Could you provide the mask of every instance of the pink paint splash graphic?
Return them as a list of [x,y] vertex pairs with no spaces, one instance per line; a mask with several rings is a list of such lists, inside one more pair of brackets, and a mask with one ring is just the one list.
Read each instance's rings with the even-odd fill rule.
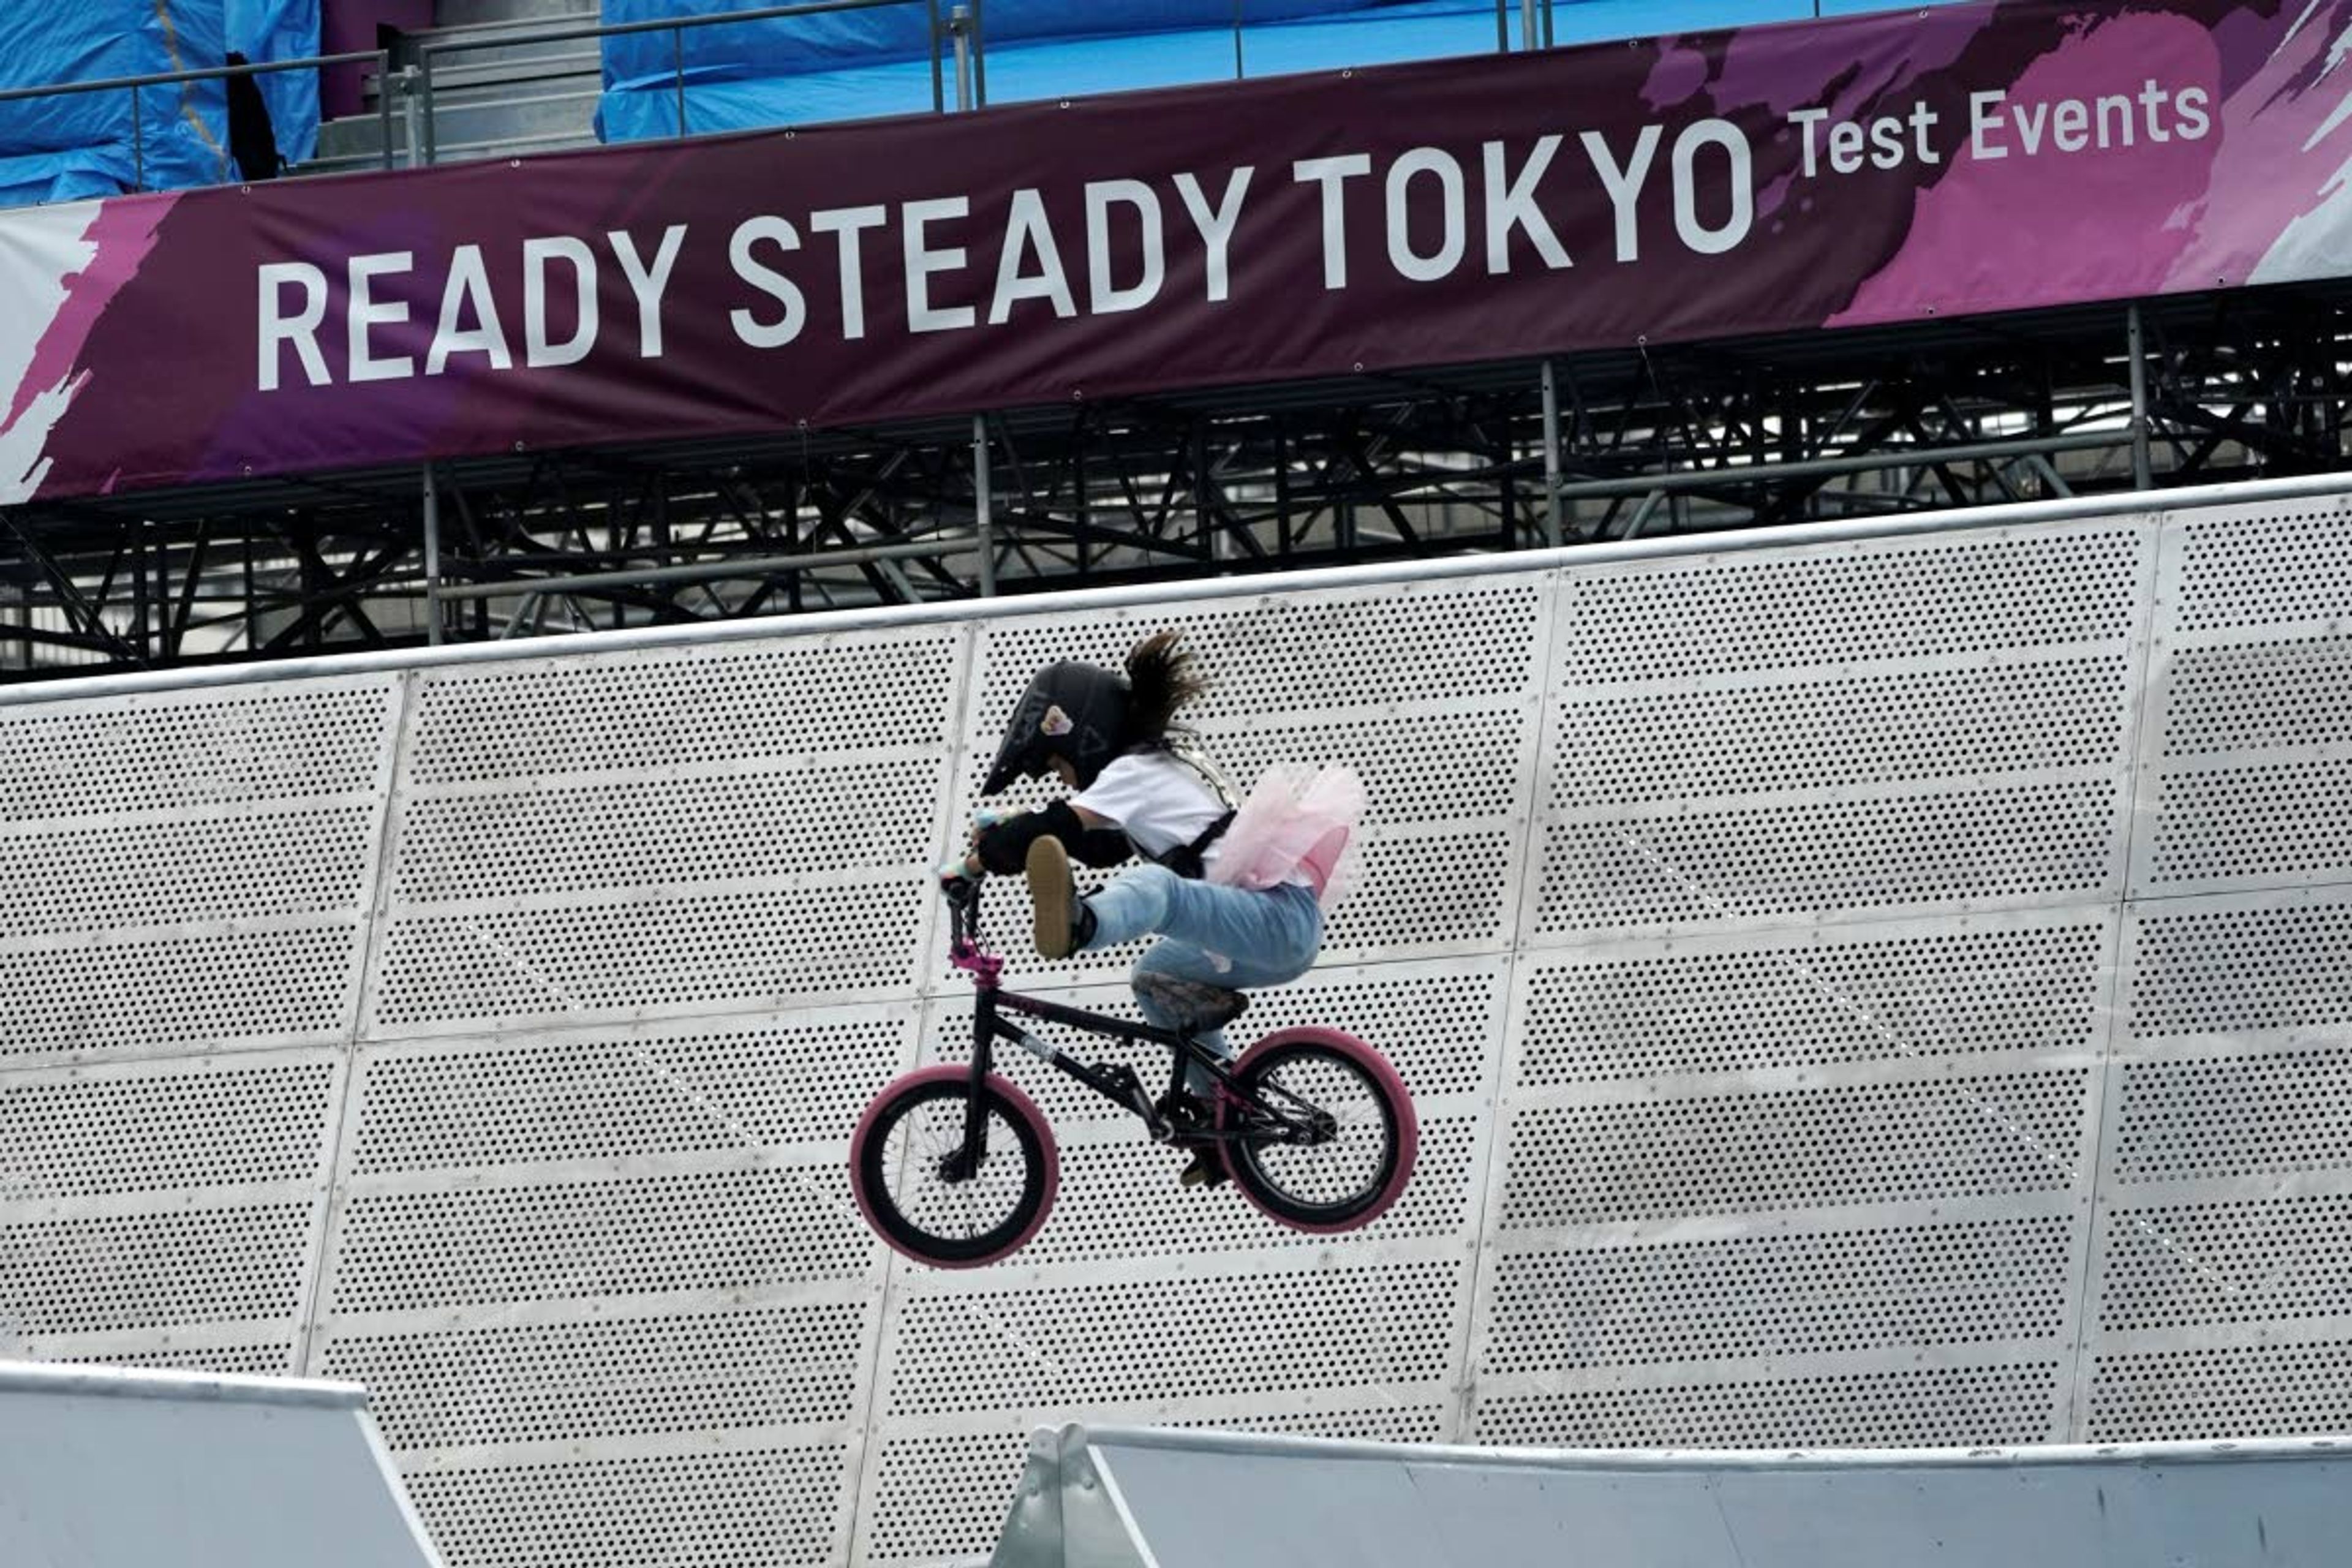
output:
[[[2199,141],[2180,136],[2168,112],[2163,142],[2149,136],[2137,95],[2151,78],[2171,92],[2200,86],[2219,102],[2219,62],[2210,33],[2185,16],[2127,13],[2103,20],[2088,17],[2071,37],[2032,65],[2003,92],[1985,147],[2005,155],[1976,156],[1969,125],[1946,128],[1940,142],[1951,165],[1941,180],[1918,193],[1906,238],[1899,253],[1863,285],[1831,326],[1917,319],[1927,312],[2022,308],[2148,292],[2162,287],[2190,237],[2178,216],[2210,190],[2226,128],[2218,122]],[[2090,108],[2089,142],[2075,151],[2063,151],[2053,139],[2058,104],[2070,100]],[[2098,100],[2132,99],[2131,146],[2121,145],[2121,116],[2109,118],[2110,146],[2099,146]],[[2083,265],[2095,257],[2098,271],[2086,278]]]
[[[1917,319],[1932,308],[1954,314],[2263,281],[2265,263],[2280,276],[2308,276],[2352,266],[2352,195],[2345,183],[2352,154],[2352,35],[2345,31],[2347,0],[2310,0],[2298,18],[2277,17],[2257,40],[2237,17],[2226,37],[2181,16],[2153,13],[2085,16],[2075,34],[2021,75],[2002,100],[2001,143],[2011,155],[1998,160],[1968,157],[1965,137],[1954,138],[1955,167],[1918,197],[1903,250],[1863,285],[1831,326]],[[2063,153],[2052,149],[2046,120],[2039,155],[2022,156],[2017,114],[2070,99],[2095,105],[2101,97],[2140,93],[2152,79],[2170,94],[2202,88],[2211,127],[2203,137]]]
[[2206,199],[2188,216],[2188,238],[2160,287],[2183,289],[2260,280],[2265,261],[2284,264],[2287,277],[2341,271],[2347,264],[2352,219],[2343,191],[2344,171],[2352,155],[2352,42],[2344,5],[2313,0],[2295,26],[2252,76],[2230,92],[2221,109],[2220,143]]
[[[1791,47],[1787,27],[1762,26],[1740,29],[1727,46],[1719,75],[1712,85],[1712,100],[1723,112],[1744,106],[1760,106],[1778,119],[1799,108],[1817,104],[1829,108],[1832,121],[1853,119],[1872,103],[1896,93],[1957,61],[1970,41],[1994,23],[1998,13],[1991,4],[1934,7],[1897,29],[1879,28],[1874,33],[1874,47],[1865,55],[1846,55],[1828,50],[1800,51]],[[1815,68],[1811,75],[1790,70],[1791,61],[1801,58]],[[1843,78],[1833,97],[1823,100],[1832,81]]]
[[[1710,81],[1706,56],[1676,41],[1665,41],[1641,94],[1653,111],[1663,111],[1705,92],[1715,113],[1727,116],[1759,108],[1779,121],[1801,106],[1825,107],[1832,123],[1885,110],[1895,97],[1958,61],[1969,45],[1997,20],[1995,6],[1986,4],[1940,6],[1899,27],[1839,28],[1865,43],[1848,52],[1809,46],[1798,24],[1748,27],[1733,33],[1726,45],[1719,71]],[[1778,215],[1798,182],[1792,174],[1774,179],[1757,194],[1756,212],[1763,219]]]
[[1706,84],[1707,68],[1706,57],[1697,50],[1665,44],[1640,93],[1652,111],[1662,111],[1685,101]]
[[86,268],[67,278],[68,298],[42,338],[0,426],[14,425],[36,395],[66,383],[96,322],[121,289],[135,276],[152,247],[156,231],[177,201],[176,195],[167,194],[102,201],[83,237],[96,251]]

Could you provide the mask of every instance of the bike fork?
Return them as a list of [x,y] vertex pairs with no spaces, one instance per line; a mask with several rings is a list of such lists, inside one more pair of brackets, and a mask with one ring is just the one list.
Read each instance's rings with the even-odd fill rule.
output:
[[975,1178],[985,1156],[986,1110],[986,1080],[992,1065],[992,1051],[995,1029],[994,998],[992,992],[984,989],[976,994],[971,1069],[961,1145],[943,1163],[942,1178],[952,1183]]

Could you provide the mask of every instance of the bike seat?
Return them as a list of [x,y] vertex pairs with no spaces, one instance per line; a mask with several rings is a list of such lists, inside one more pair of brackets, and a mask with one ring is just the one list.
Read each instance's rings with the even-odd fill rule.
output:
[[1248,998],[1241,993],[1199,982],[1178,979],[1147,973],[1133,977],[1133,990],[1171,1020],[1171,1026],[1185,1034],[1218,1029],[1241,1016],[1248,1005]]

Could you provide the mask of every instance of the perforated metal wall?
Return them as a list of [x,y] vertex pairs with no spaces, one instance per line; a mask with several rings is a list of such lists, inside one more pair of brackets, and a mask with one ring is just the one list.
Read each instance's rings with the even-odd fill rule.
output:
[[2344,784],[2352,777],[2352,649],[2344,616],[2352,605],[2352,510],[2342,502],[2213,510],[2165,520],[2141,747],[2141,807],[2116,993],[2120,1026],[2101,1141],[2101,1194],[2087,1325],[2083,1428],[2091,1436],[2340,1430],[2352,1422],[2352,1249],[2345,1240],[2352,1203],[2352,836]]
[[[1977,1444],[2284,1433],[2352,1423],[2352,508],[2300,504],[1565,563],[1488,574],[485,662],[0,710],[0,1335],[32,1354],[357,1378],[453,1564],[927,1563],[985,1555],[1035,1422],[1087,1418],[1419,1440],[1601,1445]],[[856,1113],[892,1075],[968,1048],[969,988],[947,973],[927,869],[958,830],[1020,685],[1049,658],[1112,658],[1146,630],[1184,626],[1219,685],[1200,713],[1214,751],[1244,780],[1276,759],[1349,761],[1370,784],[1370,880],[1304,981],[1261,994],[1237,1032],[1328,1022],[1378,1042],[1415,1091],[1424,1142],[1406,1200],[1360,1235],[1307,1237],[1173,1181],[1178,1162],[1025,1055],[1002,1062],[1054,1117],[1063,1157],[1055,1216],[1011,1262],[962,1275],[898,1264],[857,1222],[843,1167]],[[1121,953],[1014,965],[1023,989],[1124,1009]],[[1008,886],[991,924],[1016,955],[1028,910]]]

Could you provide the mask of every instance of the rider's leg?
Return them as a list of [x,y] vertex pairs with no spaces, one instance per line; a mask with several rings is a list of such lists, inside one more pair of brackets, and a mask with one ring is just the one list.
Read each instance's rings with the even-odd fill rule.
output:
[[[1137,972],[1244,991],[1294,980],[1311,967],[1320,947],[1322,918],[1312,894],[1303,888],[1249,890],[1184,879],[1159,866],[1147,866],[1123,875],[1090,898],[1097,925],[1088,947],[1106,947],[1155,931],[1166,938],[1138,963]],[[1195,1068],[1187,1085],[1195,1092],[1205,1092],[1210,1080]],[[1166,1027],[1171,1023],[1139,996],[1147,1019]],[[1221,1055],[1229,1055],[1220,1035],[1202,1037]]]
[[[1136,963],[1132,975],[1139,981],[1148,974],[1231,988],[1233,983],[1208,952],[1191,944],[1170,939],[1154,944]],[[1137,1005],[1148,1022],[1163,1028],[1173,1028],[1180,1020],[1169,1015],[1148,992],[1139,988],[1136,993]],[[1200,1035],[1195,1037],[1219,1057],[1230,1061],[1233,1054],[1221,1029]],[[1185,1088],[1192,1093],[1205,1095],[1212,1084],[1205,1072],[1195,1064],[1188,1064]]]
[[[1163,867],[1148,864],[1122,873],[1087,898],[1094,927],[1083,946],[1098,950],[1154,933],[1200,948],[1222,966],[1208,982],[1239,989],[1294,978],[1311,964],[1321,942],[1321,915],[1311,892],[1303,887],[1285,886],[1258,891],[1181,878]],[[1244,972],[1279,971],[1278,978],[1217,978]]]

